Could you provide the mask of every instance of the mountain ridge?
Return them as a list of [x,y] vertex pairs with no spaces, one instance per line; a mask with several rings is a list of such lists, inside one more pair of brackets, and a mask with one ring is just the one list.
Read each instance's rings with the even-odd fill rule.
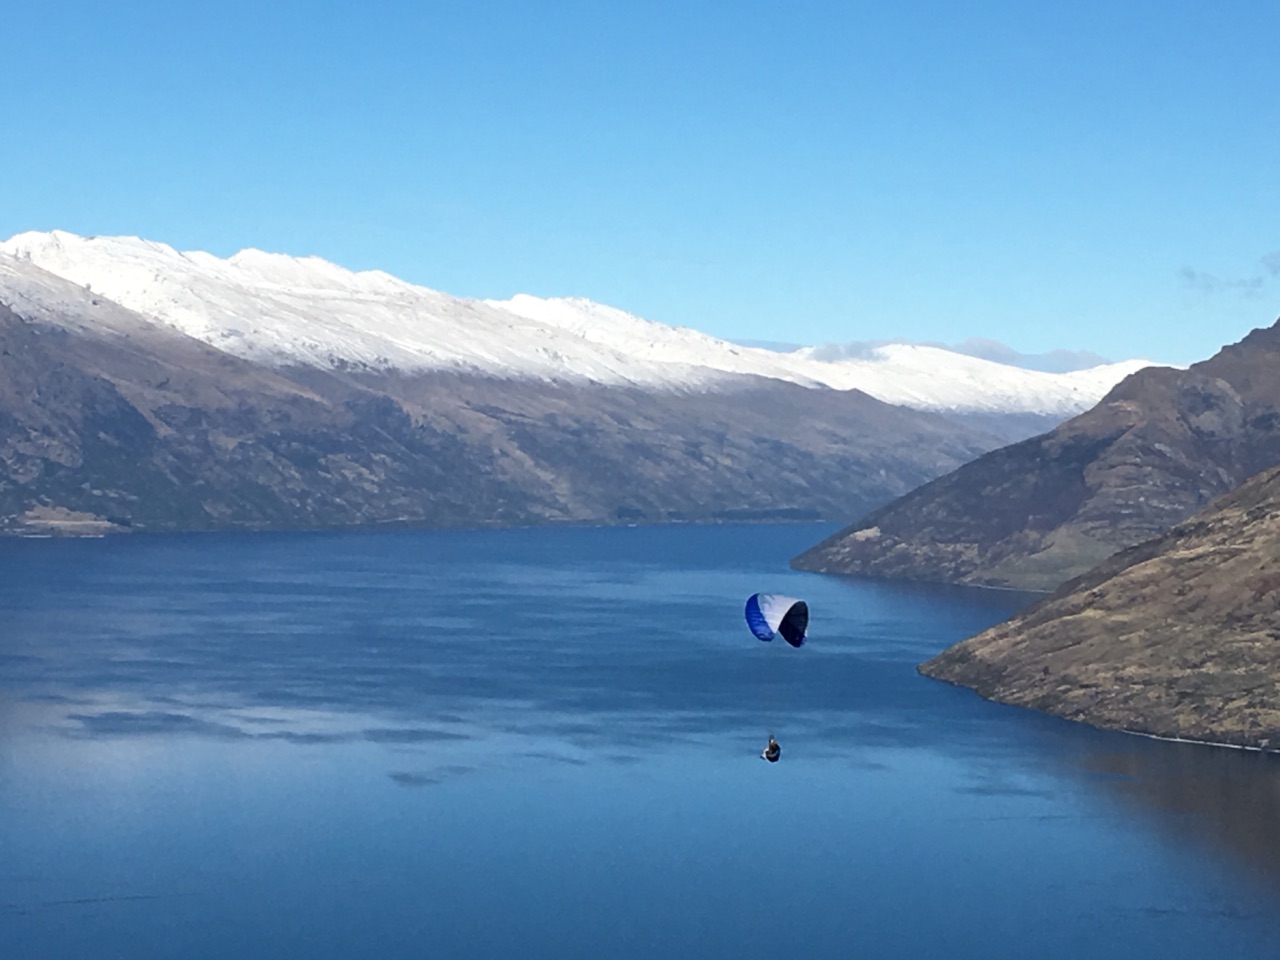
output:
[[0,332],[0,532],[11,534],[155,530],[524,525],[551,523],[645,523],[836,519],[864,510],[979,454],[999,441],[934,414],[887,404],[857,390],[818,389],[764,377],[738,377],[718,390],[648,390],[635,386],[492,377],[463,370],[404,372],[357,367],[273,366],[238,357],[22,260],[0,258]]
[[1258,329],[1190,368],[1146,367],[1121,380],[1096,406],[1044,434],[992,451],[876,510],[793,559],[796,569],[1048,591],[1123,548],[1160,534],[1280,458],[1280,324]]
[[250,249],[224,259],[198,251],[184,253],[158,242],[118,237],[85,238],[57,231],[22,233],[0,244],[0,253],[33,264],[228,352],[271,365],[350,366],[407,372],[442,370],[684,389],[718,389],[727,377],[760,376],[840,390],[860,389],[886,402],[942,412],[1029,415],[1062,418],[1087,408],[1125,375],[1149,362],[1133,360],[1060,374],[1026,370],[921,345],[893,344],[876,347],[869,356],[822,360],[820,347],[784,353],[739,346],[687,328],[671,327],[580,298],[543,299],[522,294],[507,300],[467,300],[408,283],[380,271],[352,272],[316,257],[297,258]]

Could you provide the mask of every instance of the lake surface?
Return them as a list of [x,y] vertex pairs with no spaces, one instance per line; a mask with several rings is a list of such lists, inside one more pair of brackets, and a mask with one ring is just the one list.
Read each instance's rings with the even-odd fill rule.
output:
[[[0,540],[0,954],[8,960],[78,958],[640,958],[1135,958],[1280,958],[1280,763],[1274,757],[1104,733],[995,704],[915,674],[917,662],[1001,619],[1029,600],[1025,595],[856,581],[788,571],[787,559],[832,531],[823,525],[422,533],[154,536],[91,540]],[[790,593],[811,603],[810,641],[801,649],[756,641],[745,629],[741,605],[755,591]],[[758,758],[771,731],[784,748],[777,765]]]

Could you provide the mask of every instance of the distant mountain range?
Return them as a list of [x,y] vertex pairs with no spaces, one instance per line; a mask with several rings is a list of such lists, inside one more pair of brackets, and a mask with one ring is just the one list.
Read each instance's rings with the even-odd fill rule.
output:
[[1041,435],[991,452],[873,512],[793,560],[798,569],[916,580],[1048,590],[1089,569],[1120,549],[1161,534],[1260,471],[1280,462],[1280,324],[1253,332],[1213,357],[1184,370],[1151,366],[1128,376],[1092,409]]
[[0,245],[0,253],[40,268],[148,318],[242,358],[270,365],[373,371],[478,373],[497,377],[670,389],[710,389],[745,376],[780,380],[812,388],[859,389],[885,402],[934,412],[1039,415],[1062,419],[1087,409],[1125,375],[1150,363],[1138,359],[1059,374],[1022,369],[928,346],[883,344],[860,351],[858,356],[830,357],[828,347],[803,347],[788,353],[738,346],[691,329],[666,326],[582,298],[542,299],[523,294],[506,301],[460,299],[376,271],[352,272],[325,261],[245,250],[225,260],[200,252],[181,253],[168,246],[134,238],[78,236],[56,231],[20,234]]
[[1025,436],[1091,405],[1141,360],[1060,374],[1017,369],[929,347],[883,345],[864,357],[821,360],[808,348],[785,353],[742,347],[583,300],[522,297],[500,302],[459,299],[376,272],[353,273],[321,260],[245,251],[226,260],[133,238],[85,238],[58,232],[18,235],[0,246],[0,531],[305,527],[405,523],[437,526],[558,522],[703,522],[734,519],[848,519],[1018,436]]

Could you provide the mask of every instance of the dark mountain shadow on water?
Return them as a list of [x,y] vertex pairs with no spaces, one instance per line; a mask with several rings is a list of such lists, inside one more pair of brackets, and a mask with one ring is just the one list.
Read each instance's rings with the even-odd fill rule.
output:
[[1239,865],[1280,896],[1280,756],[1197,744],[1158,741],[1134,736],[1089,731],[1065,744],[1066,773],[1109,802],[1147,822],[1182,845],[1199,848],[1207,855]]

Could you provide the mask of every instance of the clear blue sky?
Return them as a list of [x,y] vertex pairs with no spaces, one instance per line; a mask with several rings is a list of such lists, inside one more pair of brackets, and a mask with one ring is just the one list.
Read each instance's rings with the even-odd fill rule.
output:
[[578,295],[721,336],[812,343],[897,338],[951,342],[989,336],[1025,352],[1087,347],[1109,357],[1192,362],[1280,316],[1280,87],[1275,78],[1280,5],[1265,0],[1033,3],[594,0],[590,2],[87,2],[10,3],[0,33],[0,235],[59,228],[83,234],[132,234],[226,256],[244,247],[321,256],[355,269],[376,268],[459,296]]

